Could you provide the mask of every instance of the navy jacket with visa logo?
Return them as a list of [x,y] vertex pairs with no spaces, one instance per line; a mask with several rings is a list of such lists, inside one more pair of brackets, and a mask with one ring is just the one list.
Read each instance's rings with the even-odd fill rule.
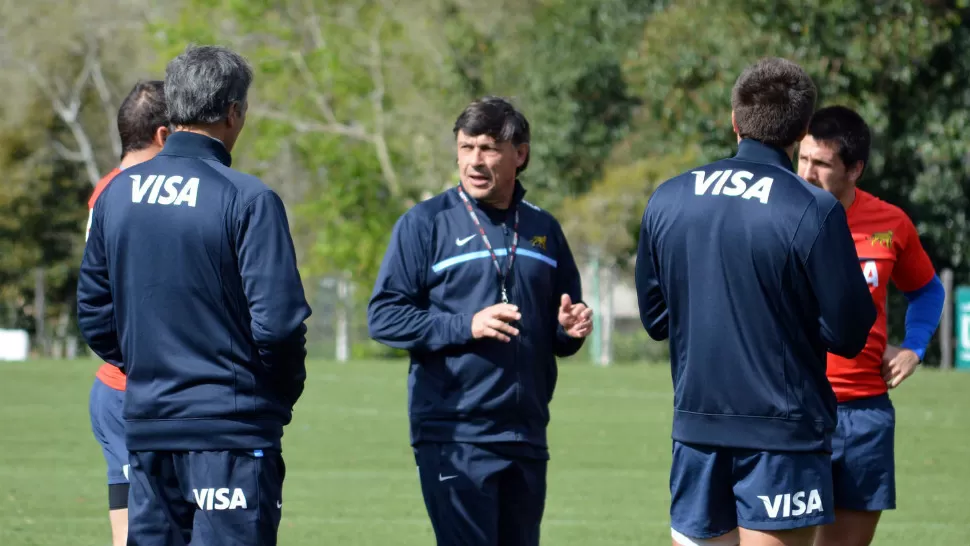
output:
[[661,184],[653,193],[643,215],[636,266],[636,281],[641,319],[650,336],[658,341],[669,338],[674,394],[673,439],[685,443],[774,451],[829,451],[836,418],[836,400],[826,375],[826,350],[851,359],[862,350],[877,315],[859,263],[843,206],[833,195],[798,178],[785,152],[752,140],[742,140],[736,156],[694,169]]
[[574,303],[582,301],[581,284],[576,264],[558,222],[548,213],[523,200],[524,191],[518,182],[512,209],[501,212],[471,200],[502,268],[506,272],[507,249],[511,246],[515,206],[520,214],[519,245],[507,286],[509,303],[518,306],[522,317],[517,326],[521,332],[508,343],[490,339],[473,340],[471,329],[472,318],[478,311],[501,302],[500,281],[490,255],[455,187],[414,206],[396,222],[368,308],[368,324],[372,338],[389,346],[410,351],[411,361],[408,385],[412,445],[423,441],[512,443],[541,452],[546,449],[546,429],[549,419],[549,405],[557,380],[556,358],[574,355],[584,343],[565,334],[557,319],[562,294],[568,294]]
[[311,311],[304,296],[284,208],[277,194],[256,178],[230,169],[231,157],[221,142],[200,134],[175,132],[155,158],[124,170],[108,185],[96,203],[78,282],[78,323],[83,336],[98,356],[121,367],[128,379],[123,412],[130,451],[182,451],[279,448],[283,426],[291,420],[292,407],[303,392],[305,376],[305,322]]

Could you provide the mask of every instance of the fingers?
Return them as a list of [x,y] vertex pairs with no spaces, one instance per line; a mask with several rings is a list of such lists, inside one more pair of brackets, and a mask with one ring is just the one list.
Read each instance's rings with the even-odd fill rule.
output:
[[887,364],[897,357],[901,351],[898,347],[891,345],[887,345],[883,355],[883,362],[885,366]]
[[486,327],[483,331],[483,337],[487,338],[491,338],[507,343],[511,341],[510,337],[492,328]]
[[574,327],[579,324],[590,322],[593,314],[593,310],[588,308],[583,304],[575,304],[569,312],[561,312],[559,318],[562,325],[568,329]]
[[881,374],[884,381],[888,384],[890,383],[894,375],[894,368],[891,361],[887,361],[882,367]]
[[[584,319],[592,316],[592,309],[588,308],[584,303],[575,303],[577,304],[570,303],[569,306],[562,306],[561,311],[579,319]],[[562,299],[568,300],[569,296],[564,294]]]
[[496,318],[491,318],[486,324],[487,329],[493,330],[499,332],[513,336],[517,336],[519,334],[519,330],[513,326]]
[[895,359],[884,366],[882,372],[883,379],[884,381],[890,389],[895,389],[907,376],[902,363]]
[[899,370],[894,375],[889,383],[889,387],[892,389],[897,387],[913,373],[913,371],[905,371]]
[[517,321],[521,319],[521,313],[518,312],[518,308],[514,306],[506,304],[501,304],[498,306],[494,306],[490,317],[505,321]]
[[574,338],[580,338],[585,337],[591,333],[593,329],[592,321],[586,320],[577,322],[570,327],[565,328],[567,335]]
[[483,337],[493,338],[506,343],[511,340],[510,336],[516,336],[519,334],[519,330],[512,326],[497,319],[490,319],[483,331]]
[[[577,330],[578,327],[584,331],[592,329],[591,318],[593,314],[592,310],[582,303],[572,304],[570,309],[560,308],[559,319],[560,323],[566,331],[572,335],[581,330]],[[563,300],[568,299],[568,295],[563,294]]]
[[479,326],[473,326],[473,331],[482,332],[475,337],[492,338],[504,342],[510,342],[510,336],[515,336],[519,335],[519,330],[507,322],[517,321],[521,319],[521,315],[518,311],[518,307],[510,304],[503,303],[494,305],[485,309],[477,315],[474,320]]
[[572,302],[570,296],[567,294],[562,294],[561,299],[561,309],[564,311],[569,312],[571,305],[572,307]]

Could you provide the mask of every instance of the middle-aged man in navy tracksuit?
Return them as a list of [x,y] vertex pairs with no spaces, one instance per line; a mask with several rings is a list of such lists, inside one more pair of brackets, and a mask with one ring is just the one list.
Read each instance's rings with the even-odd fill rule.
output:
[[175,131],[155,158],[123,171],[103,192],[95,206],[78,285],[79,326],[90,347],[105,361],[119,365],[128,377],[124,411],[129,466],[129,546],[238,545],[276,545],[285,469],[281,454],[281,436],[305,383],[305,320],[309,315],[284,208],[277,194],[254,177],[232,170],[230,152],[243,126],[252,71],[243,58],[225,48],[192,46],[168,64],[164,86],[169,117]]
[[371,335],[378,341],[410,352],[409,401],[411,436],[425,504],[440,546],[525,546],[538,544],[545,498],[548,452],[545,434],[557,375],[556,358],[576,354],[591,329],[591,310],[581,303],[581,283],[576,265],[560,226],[551,214],[522,199],[525,192],[516,177],[528,164],[530,131],[526,118],[504,99],[488,97],[467,106],[455,123],[460,184],[412,208],[397,221],[370,302],[367,318]]
[[732,93],[732,120],[740,144],[736,156],[688,171],[660,185],[650,198],[643,217],[636,266],[636,281],[641,318],[652,339],[669,339],[674,390],[673,449],[670,481],[672,537],[674,545],[811,545],[817,526],[831,522],[834,514],[831,442],[836,416],[836,400],[826,376],[826,350],[850,358],[861,352],[877,315],[859,264],[843,206],[831,195],[796,176],[791,160],[796,143],[805,135],[817,100],[814,83],[798,64],[770,57],[750,66],[739,76]]

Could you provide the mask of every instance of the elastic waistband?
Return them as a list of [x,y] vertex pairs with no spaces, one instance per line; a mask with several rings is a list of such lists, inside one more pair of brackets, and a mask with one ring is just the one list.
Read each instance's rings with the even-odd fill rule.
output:
[[412,417],[411,422],[411,441],[412,445],[423,442],[448,443],[452,442],[467,443],[494,443],[498,442],[525,443],[540,448],[547,448],[547,440],[545,427],[537,426],[527,426],[477,419],[466,421],[433,420],[427,419],[416,419]]
[[194,419],[181,420],[126,420],[126,443],[129,451],[201,451],[247,449],[280,449],[283,426],[279,421],[268,420]]
[[677,442],[762,451],[817,452],[831,452],[831,440],[834,429],[834,422],[830,424],[824,421],[755,417],[749,416],[701,414],[675,410],[672,437]]
[[853,399],[838,403],[838,409],[877,409],[892,408],[892,403],[888,393],[885,393],[875,396]]

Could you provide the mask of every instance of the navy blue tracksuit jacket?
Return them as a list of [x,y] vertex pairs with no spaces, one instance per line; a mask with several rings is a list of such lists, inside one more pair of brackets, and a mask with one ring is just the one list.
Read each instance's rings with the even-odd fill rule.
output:
[[396,222],[368,308],[368,325],[372,337],[383,344],[410,351],[409,404],[412,446],[421,442],[516,443],[526,449],[545,450],[550,401],[557,381],[556,359],[577,353],[584,341],[567,336],[557,321],[561,295],[568,294],[574,303],[581,301],[581,283],[576,264],[558,222],[548,213],[523,200],[524,191],[518,182],[512,209],[506,213],[475,202],[475,210],[505,272],[506,249],[511,246],[514,207],[520,211],[519,246],[507,287],[509,303],[518,306],[522,317],[517,326],[521,334],[508,343],[490,339],[472,340],[471,324],[474,313],[500,302],[500,280],[482,239],[455,187],[418,204]]
[[851,359],[862,350],[877,314],[859,264],[843,206],[830,194],[795,175],[791,161],[783,151],[752,140],[743,140],[736,155],[682,174],[660,185],[651,197],[643,215],[636,266],[636,281],[641,319],[650,336],[657,340],[669,339],[674,390],[673,439],[680,442],[771,451],[829,451],[836,418],[836,400],[826,376],[826,350]]
[[98,356],[121,367],[128,377],[124,413],[129,451],[188,451],[279,448],[283,426],[290,421],[292,409],[303,390],[305,375],[305,320],[309,315],[283,205],[278,196],[258,179],[230,169],[231,157],[221,142],[200,134],[175,132],[155,158],[127,169],[108,185],[94,207],[91,230],[79,274],[78,291],[78,319],[81,333]]

